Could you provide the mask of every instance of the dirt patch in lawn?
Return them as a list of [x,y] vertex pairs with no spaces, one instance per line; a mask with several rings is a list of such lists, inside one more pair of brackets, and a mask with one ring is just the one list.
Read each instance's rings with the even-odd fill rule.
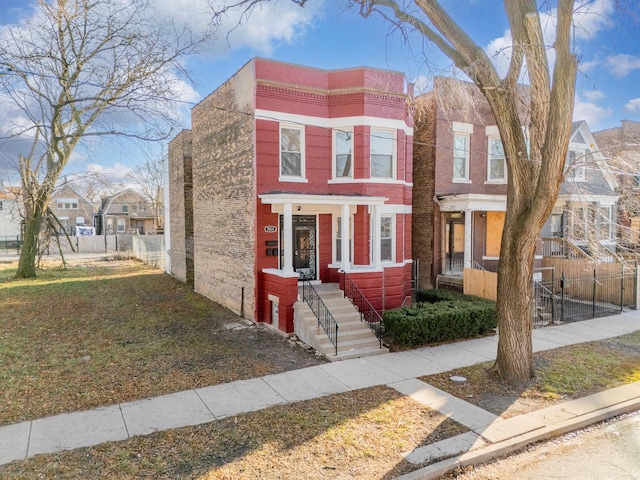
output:
[[37,280],[13,280],[13,266],[0,265],[0,386],[0,425],[211,385],[266,375],[323,363],[324,359],[265,327],[256,326],[193,291],[170,276],[134,260],[74,260],[67,270],[52,268],[40,271]]
[[[487,371],[493,363],[484,363],[440,374],[422,377],[421,380],[464,400],[502,417],[507,418],[537,410],[565,401],[585,396],[618,386],[640,380],[640,331],[635,333],[606,340],[581,344],[538,353],[534,354],[534,365],[536,376],[525,389],[519,390],[512,388]],[[468,380],[461,384],[452,382],[451,376],[463,376]]]
[[198,426],[178,429],[53,455],[42,455],[0,467],[0,477],[8,479],[27,478],[52,478],[67,479],[90,478],[127,479],[134,478],[175,479],[259,479],[391,479],[420,467],[403,460],[403,454],[420,446],[436,442],[467,431],[465,427],[387,387],[375,387],[267,409]]

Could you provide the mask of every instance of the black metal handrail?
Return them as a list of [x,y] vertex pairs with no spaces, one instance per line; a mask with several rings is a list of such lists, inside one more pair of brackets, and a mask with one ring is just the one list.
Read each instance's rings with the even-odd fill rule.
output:
[[342,272],[344,279],[344,291],[345,297],[349,298],[360,314],[361,318],[361,321],[365,321],[378,338],[381,348],[382,346],[382,337],[384,333],[384,326],[382,317],[372,305],[346,272]]
[[336,356],[338,353],[338,324],[322,300],[317,292],[313,287],[309,280],[302,280],[303,300],[308,304],[318,321],[318,325],[322,327],[335,349]]

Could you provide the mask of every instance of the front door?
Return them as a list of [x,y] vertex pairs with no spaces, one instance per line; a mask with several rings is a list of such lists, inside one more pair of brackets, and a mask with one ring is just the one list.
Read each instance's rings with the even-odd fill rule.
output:
[[464,250],[465,246],[464,237],[464,218],[457,218],[452,216],[447,219],[445,226],[445,274],[457,275],[463,273],[464,263]]
[[299,279],[313,280],[317,280],[316,267],[316,216],[294,216],[292,217],[293,243],[293,268],[299,275]]

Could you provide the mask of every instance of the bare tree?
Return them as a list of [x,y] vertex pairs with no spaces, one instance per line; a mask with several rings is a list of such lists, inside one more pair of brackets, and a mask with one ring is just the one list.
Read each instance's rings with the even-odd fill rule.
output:
[[126,2],[115,0],[38,0],[34,15],[23,23],[4,29],[0,46],[0,89],[12,108],[20,112],[10,134],[28,143],[19,160],[25,215],[24,241],[16,277],[34,277],[38,239],[54,186],[79,143],[90,137],[94,139],[109,135],[120,135],[143,141],[164,139],[170,135],[170,127],[179,119],[172,113],[171,102],[176,99],[184,88],[182,58],[194,50],[202,39],[195,39],[188,29],[153,22],[150,12],[153,0]]
[[[511,58],[507,74],[501,77],[485,51],[473,41],[436,0],[414,0],[419,12],[411,14],[393,0],[358,0],[363,16],[376,12],[414,28],[452,60],[456,66],[471,79],[486,99],[496,120],[504,148],[508,172],[507,208],[501,244],[498,278],[498,323],[499,337],[495,371],[512,386],[525,385],[533,377],[532,322],[531,312],[533,263],[537,240],[557,198],[562,181],[571,128],[578,61],[571,49],[574,0],[558,0],[554,46],[555,64],[551,71],[537,4],[535,0],[505,0],[504,5],[512,36]],[[530,85],[528,98],[522,98],[518,84],[523,75],[525,66]],[[520,116],[523,106],[527,111],[529,131],[528,146]]]
[[166,160],[166,156],[162,155],[151,159],[147,159],[144,164],[137,166],[129,176],[138,186],[143,195],[152,207],[154,212],[154,230],[158,230],[164,227],[163,221],[164,201],[164,168]]

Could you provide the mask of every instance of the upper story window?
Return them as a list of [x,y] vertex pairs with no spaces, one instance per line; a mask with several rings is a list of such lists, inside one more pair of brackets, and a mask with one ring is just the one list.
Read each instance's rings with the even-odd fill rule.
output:
[[393,131],[387,130],[383,130],[371,129],[370,138],[370,151],[371,171],[370,176],[373,178],[394,178],[395,154],[395,135]]
[[470,138],[469,134],[463,133],[456,133],[454,136],[453,159],[453,181],[469,181],[469,142]]
[[492,182],[504,182],[506,179],[506,160],[503,146],[500,137],[489,137],[488,142],[489,142],[488,169],[488,181]]
[[128,213],[128,205],[123,205],[122,208],[122,212],[124,213]]
[[586,152],[583,150],[569,149],[567,157],[567,167],[571,170],[573,179],[576,181],[586,181]]
[[304,131],[303,127],[291,126],[281,126],[280,131],[280,180],[298,181],[304,178],[305,167],[304,162]]
[[64,199],[62,198],[57,200],[57,209],[61,210],[66,209],[77,209],[78,207],[78,201],[74,199]]
[[352,177],[353,139],[353,132],[341,129],[339,130],[334,130],[334,158],[335,178],[345,178]]

